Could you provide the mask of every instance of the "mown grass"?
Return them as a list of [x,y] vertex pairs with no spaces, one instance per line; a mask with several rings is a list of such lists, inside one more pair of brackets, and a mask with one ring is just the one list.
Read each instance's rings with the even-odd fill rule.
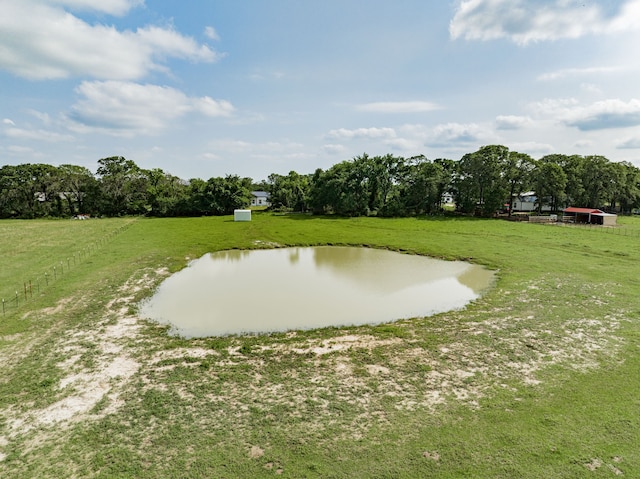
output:
[[[61,278],[46,285],[25,304],[9,309],[0,319],[0,359],[5,363],[0,384],[0,477],[421,477],[562,478],[640,476],[640,304],[638,271],[640,220],[623,217],[617,230],[587,229],[462,218],[408,219],[347,219],[255,213],[251,223],[235,223],[229,218],[0,222],[0,245],[6,265],[0,274],[0,291],[11,295],[16,288],[67,258],[72,251],[88,250]],[[225,249],[320,244],[371,246],[450,259],[468,259],[499,271],[496,287],[465,310],[382,325],[326,329],[259,336],[185,340],[165,334],[167,329],[135,320],[136,305],[168,274],[207,252]],[[84,399],[90,407],[66,418],[41,419],[47,415],[63,414],[68,399]],[[119,376],[111,370],[120,363],[138,365]],[[123,323],[131,327],[114,340],[109,332]],[[318,291],[317,301],[329,301]]]

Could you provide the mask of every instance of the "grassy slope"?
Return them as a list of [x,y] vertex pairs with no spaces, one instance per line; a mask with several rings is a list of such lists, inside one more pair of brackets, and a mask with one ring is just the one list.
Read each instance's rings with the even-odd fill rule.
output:
[[[335,219],[255,214],[252,223],[233,223],[228,217],[198,219],[0,222],[0,243],[6,263],[0,274],[0,292],[11,292],[84,247],[97,245],[26,306],[0,319],[0,355],[9,359],[0,388],[0,476],[5,477],[270,477],[278,472],[289,477],[606,477],[622,470],[628,478],[640,474],[640,357],[638,271],[640,222],[630,217],[615,235],[603,231],[468,219]],[[209,339],[186,341],[166,336],[161,328],[146,325],[126,347],[143,366],[126,382],[116,414],[99,415],[110,403],[106,396],[92,411],[95,417],[57,427],[42,424],[16,434],[12,416],[26,418],[31,410],[43,410],[72,393],[58,386],[67,373],[60,365],[69,357],[55,339],[102,328],[111,301],[123,295],[122,284],[162,265],[177,270],[189,259],[217,249],[257,247],[256,241],[286,245],[335,244],[371,245],[448,258],[469,258],[500,271],[497,287],[465,311],[375,327],[333,329],[267,337]],[[339,338],[349,334],[374,338],[373,347],[355,347],[328,355],[282,352],[282,347]],[[442,402],[431,406],[421,401],[434,391],[434,373],[452,364],[474,373],[460,378],[452,372],[439,384],[448,393]],[[189,354],[155,363],[148,359],[160,352],[199,347],[212,353],[204,359]],[[96,367],[98,345],[85,340],[78,361],[86,371]],[[129,305],[150,292],[147,286],[134,294]],[[336,373],[347,363],[349,378]],[[376,375],[374,366],[390,372]]]

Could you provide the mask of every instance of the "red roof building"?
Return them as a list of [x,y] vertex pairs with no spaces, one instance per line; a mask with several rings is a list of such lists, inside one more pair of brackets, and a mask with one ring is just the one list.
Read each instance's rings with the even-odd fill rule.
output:
[[590,224],[608,226],[614,226],[617,222],[617,215],[606,213],[599,209],[589,208],[570,207],[563,210],[564,216],[562,221],[572,223]]

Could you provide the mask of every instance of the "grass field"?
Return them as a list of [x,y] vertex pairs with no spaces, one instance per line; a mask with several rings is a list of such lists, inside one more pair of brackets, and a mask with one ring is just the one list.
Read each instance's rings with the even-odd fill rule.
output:
[[[640,218],[622,218],[615,231],[464,218],[415,219],[325,218],[255,213],[251,223],[234,223],[230,217],[179,219],[107,219],[84,221],[0,221],[0,294],[6,301],[0,324],[0,478],[131,477],[205,477],[528,478],[640,477]],[[168,275],[204,253],[223,249],[322,244],[371,246],[449,259],[467,259],[497,270],[497,285],[465,310],[381,325],[291,332],[264,336],[185,339],[169,336],[166,329],[137,318],[137,305]],[[331,301],[318,290],[317,301]]]

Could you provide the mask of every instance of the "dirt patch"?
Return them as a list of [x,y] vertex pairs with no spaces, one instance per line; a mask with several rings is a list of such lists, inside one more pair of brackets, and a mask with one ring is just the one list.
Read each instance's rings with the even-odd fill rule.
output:
[[[141,326],[137,318],[128,314],[132,296],[124,296],[110,301],[107,305],[103,319],[94,327],[89,330],[74,330],[53,339],[57,344],[55,349],[64,357],[56,366],[67,373],[59,382],[57,389],[64,395],[62,399],[40,410],[33,409],[21,414],[14,410],[8,415],[6,410],[3,415],[8,418],[7,423],[10,438],[26,434],[34,429],[51,427],[64,428],[71,424],[91,418],[96,419],[115,412],[121,404],[120,397],[121,392],[130,379],[140,369],[140,363],[136,360],[126,344],[130,338],[136,337]],[[145,273],[142,277],[128,282],[120,288],[121,292],[138,291],[155,280],[155,275],[151,273]],[[33,314],[49,316],[56,315],[72,302],[74,298],[68,298],[59,302],[56,307],[43,309]],[[96,405],[106,399],[106,405],[98,412],[93,411]],[[89,355],[89,362],[80,360]],[[164,269],[154,273],[164,275]]]

